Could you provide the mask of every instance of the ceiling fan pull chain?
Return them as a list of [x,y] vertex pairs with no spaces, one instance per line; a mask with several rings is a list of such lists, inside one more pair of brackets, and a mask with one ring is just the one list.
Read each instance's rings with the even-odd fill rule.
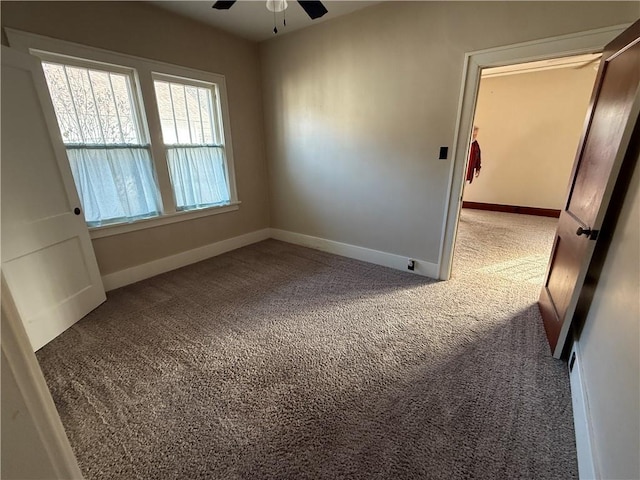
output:
[[276,15],[275,8],[273,12],[274,22],[274,27],[273,31],[275,35],[276,34],[278,33],[276,22]]

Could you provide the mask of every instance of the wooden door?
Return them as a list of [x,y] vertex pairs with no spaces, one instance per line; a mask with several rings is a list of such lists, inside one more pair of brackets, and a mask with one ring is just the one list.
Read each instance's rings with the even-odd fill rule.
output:
[[639,82],[640,78],[640,20],[605,47],[601,62],[571,178],[567,200],[560,217],[546,279],[540,296],[539,305],[550,346],[554,356],[560,358],[566,343],[568,333],[607,207],[640,110]]
[[34,350],[43,346],[104,301],[106,297],[85,220],[79,209],[80,205],[40,63],[35,57],[2,46],[1,94],[1,114],[2,132],[1,155],[1,247],[2,271]]

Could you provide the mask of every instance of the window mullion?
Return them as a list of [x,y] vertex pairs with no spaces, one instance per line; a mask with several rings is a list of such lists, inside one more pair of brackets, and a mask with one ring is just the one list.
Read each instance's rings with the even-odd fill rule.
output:
[[214,109],[213,102],[218,100],[216,94],[217,93],[215,88],[212,88],[209,97],[209,106],[208,104],[210,115],[214,128],[214,136],[215,134],[214,142],[220,145],[224,145],[224,140],[222,134],[221,127],[220,129],[218,110]]
[[134,123],[138,139],[141,144],[148,140],[145,136],[144,128],[145,122],[141,115],[140,104],[141,98],[139,103],[136,99],[142,94],[138,92],[135,74],[129,74],[129,78],[130,80],[127,85],[127,94],[132,108],[135,112],[133,115]]
[[200,97],[200,90],[199,88],[195,91],[197,92],[198,106],[198,111],[200,124],[202,143],[204,144],[206,143],[206,139],[204,131],[204,126],[202,116],[202,109]]
[[167,150],[163,142],[160,115],[156,107],[157,101],[151,70],[139,68],[138,73],[142,98],[147,100],[142,102],[142,107],[146,117],[150,139],[150,149],[161,199],[164,214],[176,213],[176,204],[173,192],[168,165]]
[[102,120],[100,115],[98,102],[95,95],[92,78],[91,75],[91,71],[87,69],[87,76],[89,83],[90,89],[94,104],[94,109],[96,113],[96,117],[98,125],[102,138],[103,143],[106,144],[107,142],[102,124]]
[[173,122],[176,138],[176,144],[180,143],[178,131],[177,126],[177,121],[175,113],[175,105],[172,92],[171,83],[168,83],[168,87],[171,106],[172,108],[172,112]]
[[185,113],[186,111],[188,130],[190,143],[193,143],[193,138],[191,134],[191,125],[189,111],[188,101],[186,93],[186,89],[185,85],[182,85],[183,93],[185,101]]

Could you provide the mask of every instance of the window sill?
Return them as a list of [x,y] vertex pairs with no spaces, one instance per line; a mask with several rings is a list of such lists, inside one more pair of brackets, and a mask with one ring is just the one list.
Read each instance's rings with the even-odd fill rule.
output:
[[237,201],[226,205],[220,206],[209,207],[201,209],[178,212],[145,219],[138,220],[130,223],[121,223],[96,227],[89,227],[89,231],[91,239],[97,239],[145,229],[199,218],[238,210],[241,202]]

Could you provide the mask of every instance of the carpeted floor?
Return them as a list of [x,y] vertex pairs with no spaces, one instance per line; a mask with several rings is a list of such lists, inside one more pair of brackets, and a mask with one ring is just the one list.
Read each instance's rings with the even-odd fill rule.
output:
[[544,274],[556,220],[467,210],[462,215],[452,281],[440,282],[271,240],[266,241],[111,292],[106,303],[37,353],[38,357],[86,479],[526,479],[577,478],[577,468],[567,365],[550,357],[536,304],[540,286],[533,283]]

